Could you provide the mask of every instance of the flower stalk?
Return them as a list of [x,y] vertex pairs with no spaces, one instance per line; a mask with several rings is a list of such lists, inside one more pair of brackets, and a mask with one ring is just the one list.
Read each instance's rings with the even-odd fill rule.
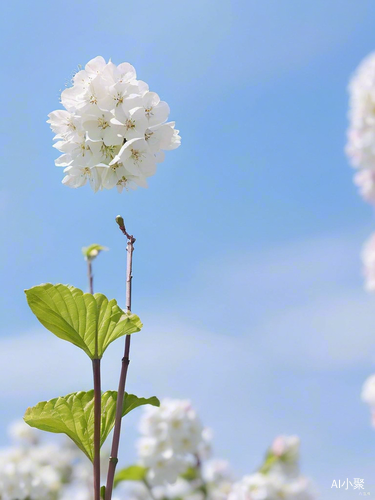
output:
[[[131,336],[126,334],[125,343],[124,355],[122,359],[122,363],[118,389],[116,407],[116,414],[112,445],[107,478],[105,500],[111,500],[116,467],[118,460],[118,452],[121,428],[122,412],[123,402],[128,368],[130,361],[129,357],[130,353],[130,344]],[[127,239],[127,263],[126,286],[126,309],[129,313],[131,310],[132,286],[132,259],[134,248],[134,243],[136,239],[126,231],[123,218],[120,216],[116,216],[116,221],[120,229]]]

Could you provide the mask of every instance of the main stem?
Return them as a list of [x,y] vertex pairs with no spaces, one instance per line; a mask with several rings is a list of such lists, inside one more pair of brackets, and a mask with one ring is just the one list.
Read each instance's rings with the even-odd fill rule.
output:
[[100,445],[101,423],[101,382],[100,359],[92,359],[93,368],[94,390],[94,458],[93,462],[94,484],[94,500],[100,500]]
[[[124,354],[122,360],[122,364],[118,389],[116,407],[115,423],[112,443],[111,454],[109,461],[109,465],[106,488],[105,500],[111,500],[116,466],[118,461],[118,452],[121,428],[122,414],[126,380],[129,363],[130,343],[131,336],[126,334]],[[121,217],[122,223],[118,223],[121,230],[128,239],[127,248],[127,265],[126,288],[126,309],[129,313],[131,310],[132,274],[132,258],[134,247],[135,238],[127,233]]]
[[[94,486],[94,500],[100,500],[100,446],[101,424],[101,378],[100,359],[92,359],[94,391],[94,457],[93,464]],[[93,294],[93,282],[92,265],[91,260],[88,260],[88,276],[90,293]]]

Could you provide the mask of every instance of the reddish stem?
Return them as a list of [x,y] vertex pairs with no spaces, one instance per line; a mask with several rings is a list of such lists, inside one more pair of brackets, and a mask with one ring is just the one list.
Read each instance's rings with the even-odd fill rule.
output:
[[[92,359],[93,372],[94,394],[94,457],[93,464],[94,486],[94,500],[100,500],[100,448],[101,426],[101,378],[100,359]],[[93,294],[93,283],[92,264],[90,259],[88,259],[88,276],[90,293]]]
[[94,459],[93,463],[94,483],[94,500],[100,500],[100,445],[101,423],[101,382],[100,359],[92,359],[93,368],[94,390]]
[[[120,438],[122,415],[123,405],[128,368],[130,361],[129,356],[131,335],[126,335],[125,344],[124,355],[122,359],[122,364],[118,389],[116,407],[116,413],[114,430],[112,443],[111,454],[109,461],[105,498],[105,500],[111,500],[116,467],[118,460],[118,451]],[[122,217],[117,217],[116,220],[121,230],[128,240],[127,247],[127,267],[126,290],[126,308],[129,313],[131,310],[132,274],[132,258],[134,247],[135,238],[126,231]]]

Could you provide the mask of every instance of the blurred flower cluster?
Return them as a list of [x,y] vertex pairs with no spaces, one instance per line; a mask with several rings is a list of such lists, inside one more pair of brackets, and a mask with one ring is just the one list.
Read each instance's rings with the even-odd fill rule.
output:
[[[355,72],[349,84],[350,103],[349,112],[349,117],[350,123],[348,133],[348,139],[346,151],[353,165],[362,172],[366,169],[370,171],[375,169],[375,53],[372,53],[363,60]],[[368,176],[365,182],[365,177],[359,184],[364,185],[371,180]],[[375,198],[371,197],[369,201],[375,202]]]
[[61,445],[53,443],[43,443],[40,438],[41,434],[21,421],[13,424],[9,431],[14,446],[0,450],[0,500],[37,500],[41,499],[48,500],[53,500],[61,498],[61,494],[67,484],[74,482],[81,471],[80,455],[67,440]]
[[267,499],[310,500],[315,499],[315,493],[311,481],[304,476],[300,474],[299,465],[299,450],[300,442],[298,436],[279,436],[274,441],[267,455],[264,463],[257,473],[245,476],[239,481],[234,483],[228,496],[228,500],[256,500]]
[[[375,206],[375,52],[368,56],[361,62],[350,82],[349,87],[350,99],[348,140],[346,151],[353,165],[358,170],[353,178],[364,200]],[[365,280],[365,288],[370,292],[375,292],[375,233],[365,242],[362,252],[362,258]],[[362,391],[362,400],[370,406],[372,415],[372,422],[375,428],[375,375],[371,375],[365,382]]]
[[[354,177],[354,183],[358,186],[360,194],[366,202],[375,205],[375,53],[372,53],[363,60],[352,77],[349,86],[350,101],[348,139],[346,149],[347,154],[352,164],[357,170]],[[366,290],[375,292],[375,233],[365,244],[362,253]]]
[[61,102],[65,109],[51,112],[48,120],[57,140],[54,146],[63,154],[55,161],[56,166],[64,167],[65,176],[62,182],[69,187],[76,188],[83,186],[88,179],[93,190],[117,188],[120,192],[125,188],[147,187],[146,178],[156,173],[156,164],[164,161],[164,151],[177,148],[180,144],[180,138],[173,122],[167,122],[170,110],[168,104],[160,99],[156,93],[150,91],[146,83],[137,79],[134,67],[127,63],[117,65],[98,56],[87,63],[85,67],[74,75],[71,87],[64,90],[61,95]]
[[148,469],[147,480],[153,485],[163,484],[165,482],[171,483],[191,465],[208,453],[210,431],[202,427],[198,416],[188,400],[180,400],[164,399],[158,407],[146,407],[140,422],[140,431],[142,436],[137,445],[140,463]]
[[276,438],[267,453],[264,462],[256,472],[246,475],[237,482],[229,463],[225,460],[211,458],[211,447],[212,431],[203,427],[196,412],[189,401],[164,399],[159,408],[145,408],[140,424],[141,437],[137,446],[139,464],[147,468],[147,474],[144,482],[123,485],[123,498],[134,500],[274,500],[282,498],[286,500],[312,500],[316,498],[311,482],[299,472],[299,439],[295,436],[280,436]]
[[[299,439],[295,436],[280,436],[274,440],[260,468],[237,481],[227,461],[211,458],[211,431],[203,426],[196,411],[188,400],[164,399],[159,408],[145,406],[139,427],[141,436],[137,444],[139,466],[146,471],[144,479],[118,482],[113,500],[276,500],[313,500],[315,496],[310,481],[299,473]],[[12,426],[11,434],[15,442],[12,448],[0,450],[0,500],[92,500],[92,464],[66,441],[61,445],[41,442],[38,431],[31,429],[22,422]],[[103,458],[103,473],[105,468],[109,456]]]

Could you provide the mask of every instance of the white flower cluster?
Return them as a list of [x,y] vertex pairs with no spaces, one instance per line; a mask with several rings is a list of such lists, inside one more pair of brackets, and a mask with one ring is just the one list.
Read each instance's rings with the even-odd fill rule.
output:
[[[354,177],[354,183],[358,186],[362,199],[375,206],[375,53],[372,53],[361,62],[350,82],[349,89],[350,98],[348,139],[346,151],[353,166],[358,169]],[[362,254],[366,290],[375,292],[375,236],[374,234],[364,247]]]
[[375,53],[372,53],[363,60],[357,69],[349,84],[350,103],[349,108],[349,119],[348,142],[346,147],[346,151],[353,165],[358,168],[363,169],[375,169]]
[[232,472],[227,461],[212,459],[204,463],[201,467],[196,465],[190,478],[180,477],[172,484],[166,483],[162,485],[154,486],[149,491],[143,483],[137,484],[133,482],[129,485],[124,484],[116,491],[123,494],[120,496],[131,500],[166,500],[226,500],[231,489],[234,480]]
[[311,490],[311,484],[306,478],[301,477],[291,480],[279,474],[272,473],[265,475],[258,472],[251,475],[244,476],[240,481],[234,484],[228,496],[227,500],[277,500],[281,499],[290,500],[311,500],[315,498]]
[[202,471],[202,478],[206,486],[207,496],[209,500],[227,500],[229,492],[230,492],[234,481],[234,476],[229,464],[226,460],[216,459],[212,459],[203,464]]
[[46,500],[55,499],[63,484],[68,481],[72,471],[73,451],[51,444],[43,444],[39,442],[39,434],[22,422],[17,423],[10,428],[10,433],[17,445],[0,451],[0,496],[1,500]]
[[[207,429],[203,428],[196,413],[189,401],[167,399],[162,401],[160,408],[146,407],[140,425],[142,436],[138,445],[142,464],[149,469],[146,481],[123,481],[115,489],[113,500],[211,500],[307,500],[313,500],[315,496],[310,482],[299,472],[299,439],[295,436],[280,436],[275,439],[266,456],[264,463],[256,473],[245,476],[236,483],[228,461],[208,458],[209,443]],[[61,446],[41,443],[40,433],[21,423],[12,427],[11,434],[17,445],[10,449],[0,450],[0,500],[92,500],[92,465],[68,440]],[[375,375],[364,392],[365,399],[375,406]],[[108,465],[108,456],[104,453],[102,460],[103,483]]]
[[[375,206],[375,52],[365,58],[359,66],[349,85],[350,99],[350,110],[349,114],[350,122],[348,133],[348,142],[346,150],[354,166],[359,169],[354,178],[354,182],[359,188],[361,196],[368,202]],[[364,245],[362,252],[362,259],[366,291],[375,292],[375,232]],[[375,375],[371,375],[365,382],[362,391],[362,398],[371,408],[373,426],[375,427]]]
[[180,138],[173,122],[167,122],[170,110],[168,104],[160,99],[156,93],[150,92],[147,83],[136,79],[135,68],[126,62],[117,65],[98,56],[87,63],[84,70],[77,72],[73,78],[73,86],[64,90],[61,95],[61,102],[65,109],[51,112],[48,119],[57,141],[54,147],[63,153],[55,162],[56,166],[64,167],[65,176],[62,182],[69,187],[76,188],[83,186],[88,179],[93,190],[117,188],[120,192],[125,188],[147,187],[146,178],[156,173],[156,164],[164,161],[164,151],[177,148],[180,144]]
[[202,449],[206,447],[207,440],[205,431],[202,426],[196,412],[192,407],[189,400],[180,400],[164,399],[158,408],[149,406],[145,408],[140,424],[140,431],[142,435],[138,443],[138,453],[141,464],[148,468],[148,481],[153,485],[162,484],[166,482],[172,483],[177,479],[178,475],[184,472],[191,464],[195,463]]
[[311,482],[299,472],[299,450],[300,442],[298,436],[278,436],[274,441],[267,454],[264,463],[257,472],[245,476],[239,481],[235,482],[232,472],[227,461],[219,460],[198,461],[189,468],[188,472],[178,477],[175,483],[153,486],[148,491],[144,484],[133,484],[126,492],[125,496],[131,500],[259,500],[314,500],[316,496]]
[[298,465],[299,453],[299,439],[295,436],[279,436],[275,440],[270,449],[265,462],[258,472],[253,474],[244,476],[240,481],[234,483],[226,500],[277,500],[281,498],[287,500],[313,500],[315,497],[311,482],[305,477],[300,474]]

